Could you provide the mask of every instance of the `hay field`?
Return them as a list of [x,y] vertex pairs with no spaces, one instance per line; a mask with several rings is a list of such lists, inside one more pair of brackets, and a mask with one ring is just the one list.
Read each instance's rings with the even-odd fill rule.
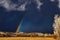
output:
[[55,38],[49,37],[0,37],[0,40],[57,40]]

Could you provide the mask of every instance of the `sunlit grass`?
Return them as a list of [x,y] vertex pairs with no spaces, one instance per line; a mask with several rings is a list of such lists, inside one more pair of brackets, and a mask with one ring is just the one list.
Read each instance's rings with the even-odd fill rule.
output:
[[57,40],[55,38],[51,37],[0,37],[0,40]]

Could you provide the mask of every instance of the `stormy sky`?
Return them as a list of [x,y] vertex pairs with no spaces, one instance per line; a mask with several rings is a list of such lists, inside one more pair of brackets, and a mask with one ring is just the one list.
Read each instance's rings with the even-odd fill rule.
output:
[[53,33],[54,30],[52,26],[54,22],[54,17],[56,14],[60,15],[60,11],[59,13],[60,9],[60,0],[0,0],[0,31],[14,32],[15,32],[18,26],[20,26],[18,31],[21,32],[35,32],[48,33]]

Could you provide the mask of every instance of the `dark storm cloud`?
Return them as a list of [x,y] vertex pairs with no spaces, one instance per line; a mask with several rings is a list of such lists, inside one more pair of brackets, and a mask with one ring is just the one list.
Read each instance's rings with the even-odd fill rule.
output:
[[[0,7],[0,31],[8,31],[11,32],[11,31],[15,32],[17,28],[20,25],[20,29],[18,30],[20,32],[21,30],[22,32],[42,32],[42,33],[53,33],[53,28],[52,26],[54,21],[54,16],[56,13],[59,14],[59,7],[57,5],[58,5],[56,1],[53,2],[48,0],[46,1],[46,0],[45,1],[43,0],[43,1],[39,0],[37,1],[35,0],[35,1],[32,1],[31,0],[28,2],[28,1],[24,3],[22,2],[22,5],[20,5],[19,3],[15,3],[15,1],[12,2],[12,3],[10,2],[10,0],[5,0],[5,1],[0,2],[1,7]],[[24,7],[26,7],[26,10],[23,11],[19,10],[22,9],[22,7],[24,8]],[[8,12],[7,13],[5,9],[7,9]],[[38,11],[37,6],[38,6],[38,8],[40,8]],[[21,23],[21,20],[22,20],[22,23]],[[16,8],[16,7],[18,7]],[[36,1],[36,2],[35,2]],[[29,2],[30,2],[30,3]],[[10,3],[11,3],[11,4]],[[17,4],[18,4],[18,5]],[[9,10],[9,11],[8,10]],[[22,19],[23,19],[23,20]],[[20,25],[21,24],[21,25]]]
[[[26,21],[22,22],[22,25],[20,26],[20,30],[19,31],[23,31],[23,32],[41,32],[41,33],[53,33],[54,29],[52,26],[54,21],[54,15],[58,14],[58,15],[60,15],[59,13],[59,9],[58,6],[57,6],[58,4],[54,1],[53,3],[52,1],[46,0],[45,1],[43,0],[43,1],[41,1],[43,3],[43,5],[41,5],[40,10],[37,10],[36,5],[34,3],[32,3],[27,7],[29,9],[27,11],[26,17],[24,17],[24,20],[26,20]],[[24,23],[25,25],[23,25]],[[27,26],[28,24],[29,26]],[[29,14],[28,14],[29,13]],[[25,23],[24,22],[25,22]]]

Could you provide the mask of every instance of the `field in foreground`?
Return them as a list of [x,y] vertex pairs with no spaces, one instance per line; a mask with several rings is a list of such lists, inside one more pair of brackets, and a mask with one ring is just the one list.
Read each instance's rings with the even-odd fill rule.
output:
[[57,40],[55,38],[49,37],[0,37],[0,40]]

